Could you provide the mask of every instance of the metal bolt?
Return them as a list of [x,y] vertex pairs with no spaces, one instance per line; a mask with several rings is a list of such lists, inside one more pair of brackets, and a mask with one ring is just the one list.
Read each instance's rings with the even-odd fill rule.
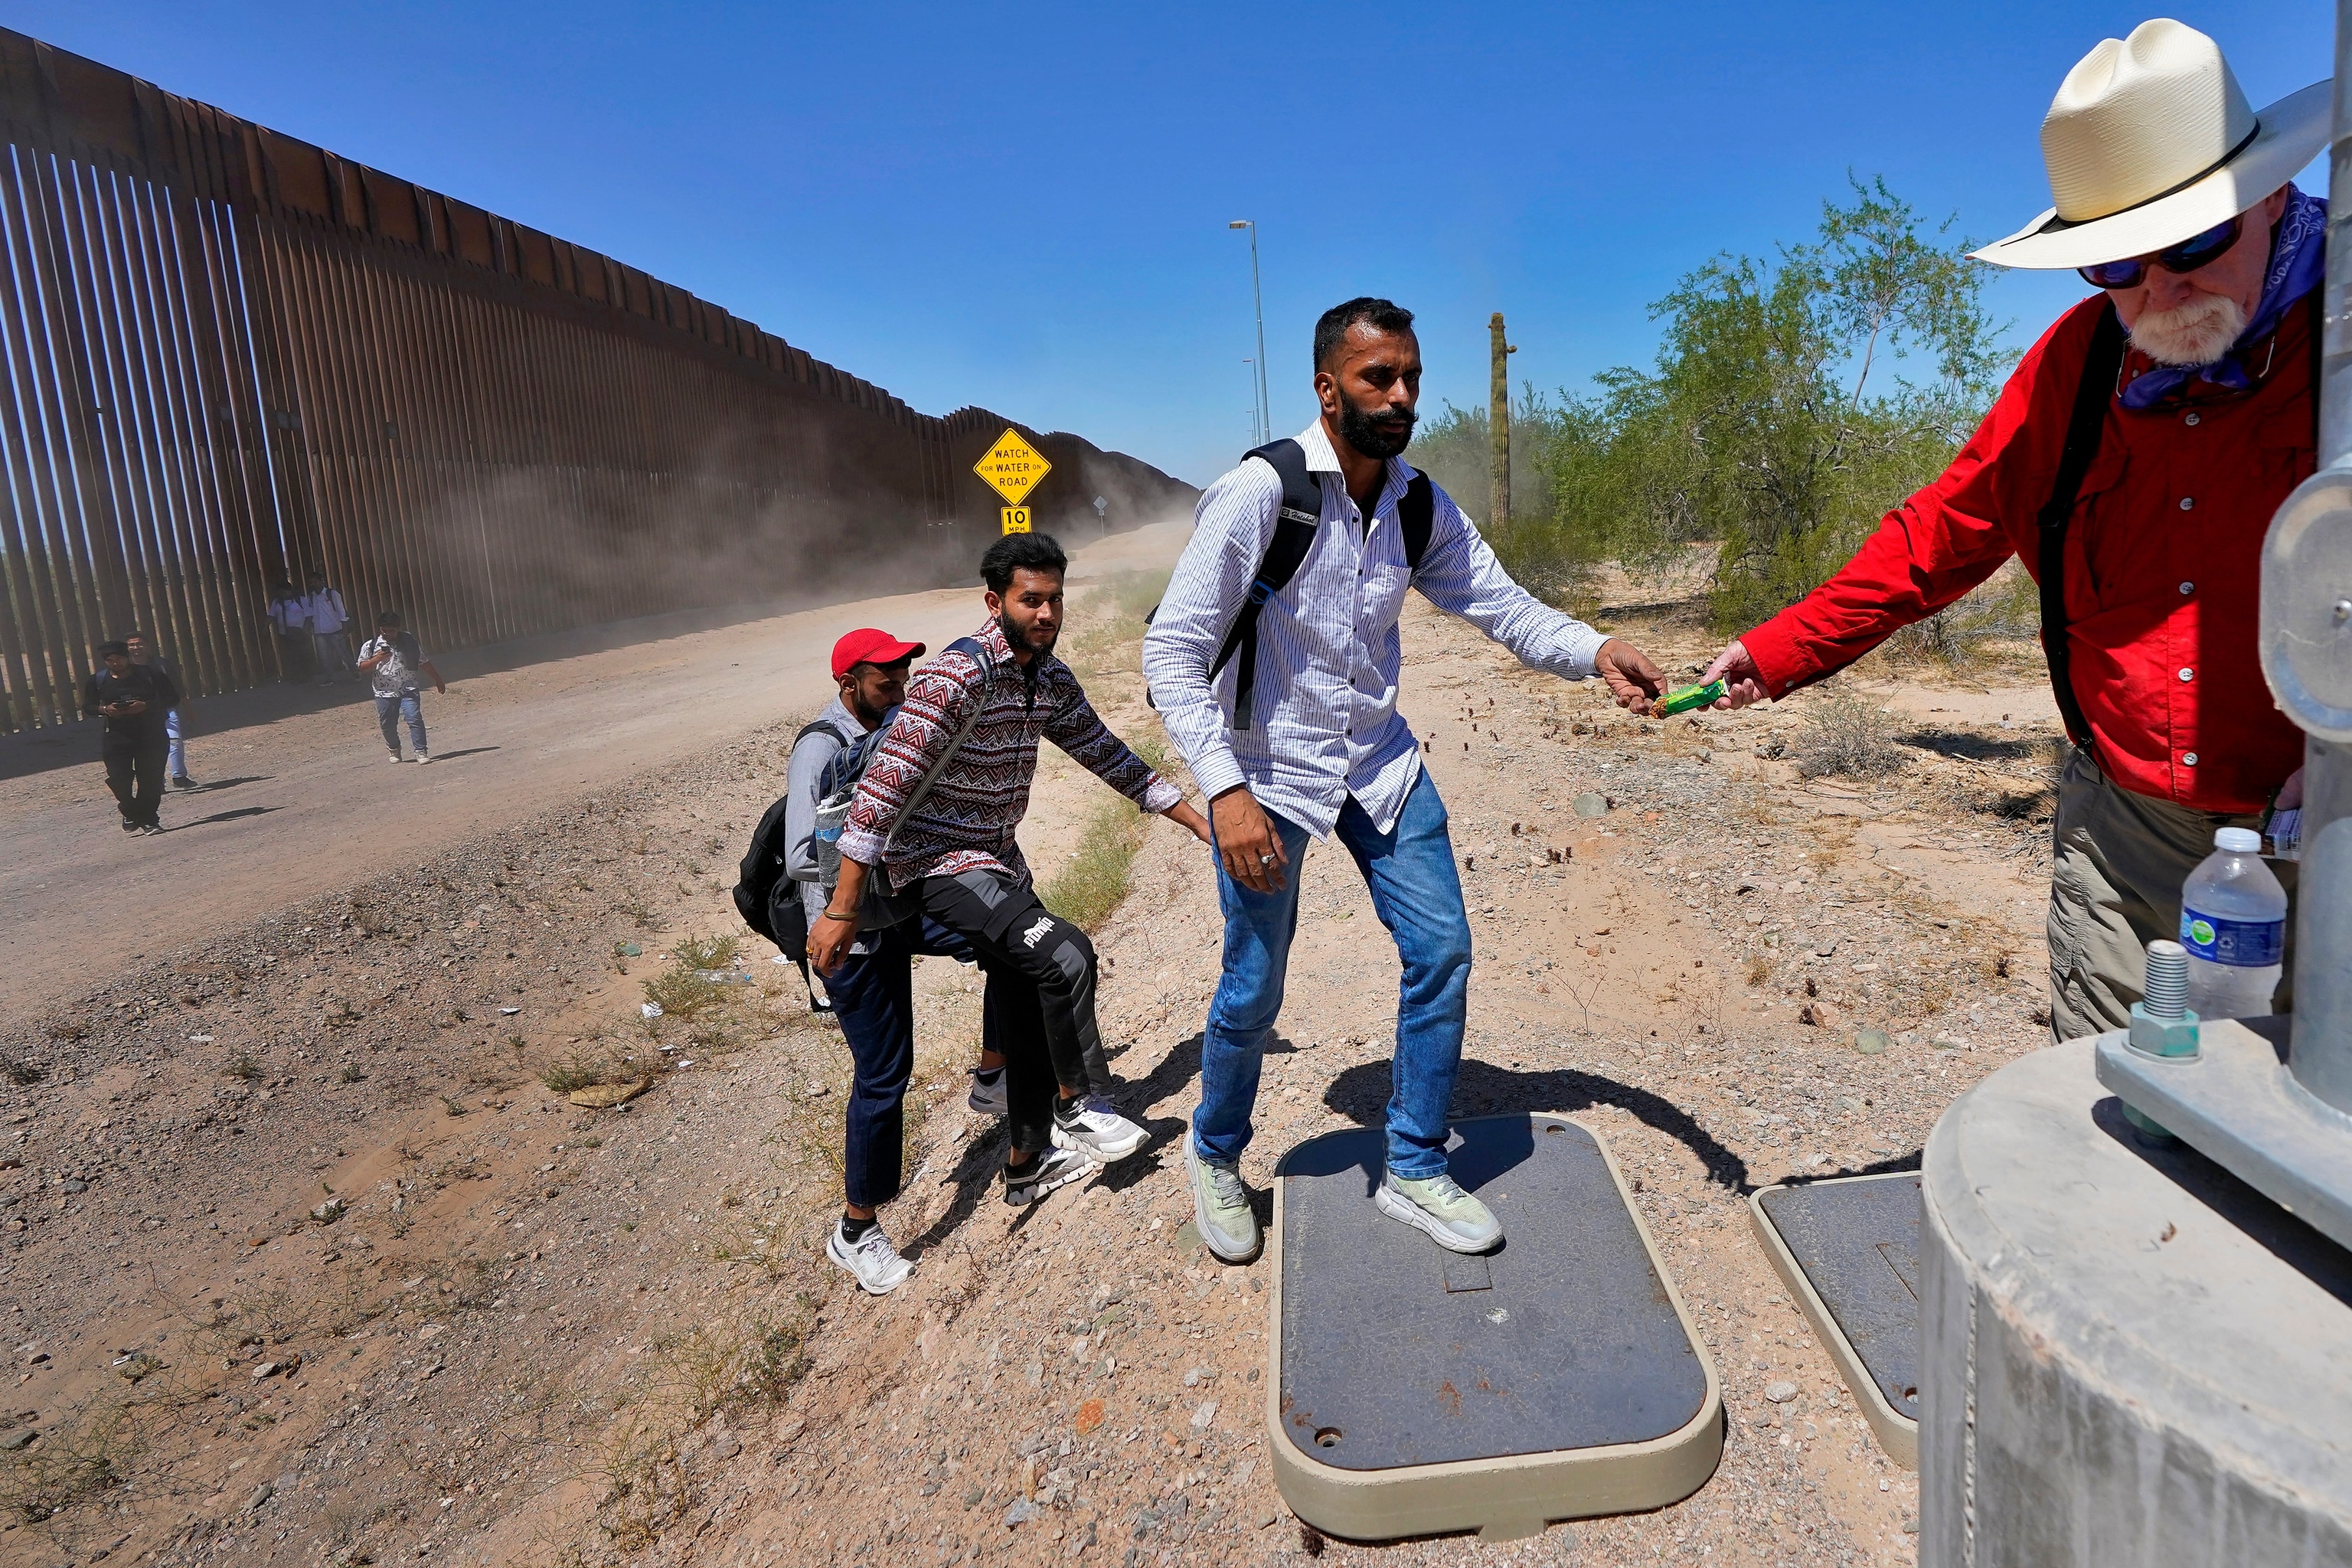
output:
[[2147,976],[2143,1007],[2149,1016],[2168,1021],[2181,1018],[2186,1009],[2187,979],[2186,951],[2178,942],[2158,939],[2148,943],[2147,953]]
[[2352,600],[2339,599],[2332,607],[2332,619],[2336,626],[2340,626],[2352,620]]

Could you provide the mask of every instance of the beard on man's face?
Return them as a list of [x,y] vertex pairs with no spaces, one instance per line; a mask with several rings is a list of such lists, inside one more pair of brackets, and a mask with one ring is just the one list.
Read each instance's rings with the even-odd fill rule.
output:
[[1342,392],[1339,425],[1342,439],[1366,458],[1384,459],[1401,455],[1409,445],[1417,417],[1412,410],[1391,411],[1384,406],[1377,416],[1360,408]]
[[2217,363],[2231,350],[2244,329],[2246,315],[2236,300],[2225,296],[2199,292],[2167,312],[2142,311],[2128,332],[2132,342],[2161,365],[2195,368]]
[[1058,624],[1040,633],[1034,624],[1025,629],[1016,623],[1008,608],[999,615],[1000,626],[1009,644],[1015,647],[1026,647],[1036,652],[1051,652],[1057,642],[1059,628]]

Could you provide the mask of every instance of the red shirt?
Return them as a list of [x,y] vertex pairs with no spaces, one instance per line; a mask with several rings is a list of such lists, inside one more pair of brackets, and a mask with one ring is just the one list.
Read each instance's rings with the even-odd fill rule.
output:
[[[2238,392],[2193,379],[2177,397],[2141,411],[2110,401],[2100,450],[2084,478],[2065,545],[2064,580],[2074,689],[2108,777],[2133,791],[2217,814],[2257,812],[2304,758],[2304,736],[2276,708],[2259,668],[2257,629],[2261,547],[2274,510],[2316,464],[2309,338],[2318,289],[2289,312],[2271,342],[2241,353],[2253,386]],[[2063,316],[2027,353],[1973,437],[1942,475],[1893,510],[1853,559],[1818,589],[1742,639],[1775,698],[1849,665],[1899,628],[1953,603],[2017,553],[2038,574],[2038,514],[2050,494],[2082,364],[2105,299],[2095,295]],[[2124,382],[2150,366],[2136,349],[2126,355]]]

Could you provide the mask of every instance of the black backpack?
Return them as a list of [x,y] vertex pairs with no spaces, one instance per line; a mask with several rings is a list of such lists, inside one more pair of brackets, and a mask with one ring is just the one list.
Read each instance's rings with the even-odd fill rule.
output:
[[[795,887],[780,909],[773,900],[779,884],[784,884],[788,846],[785,841],[790,793],[773,801],[755,827],[747,851],[739,866],[739,880],[731,893],[739,916],[752,931],[774,943],[801,971],[813,1011],[828,1014],[833,1009],[815,995],[806,957],[809,931],[804,905]],[[806,725],[793,736],[793,748],[815,732],[840,734],[834,725],[821,721]]]
[[[1266,600],[1287,585],[1304,561],[1318,527],[1323,496],[1319,479],[1307,468],[1304,449],[1295,438],[1283,438],[1244,453],[1243,461],[1256,458],[1274,468],[1282,482],[1282,500],[1275,531],[1243,605],[1208,672],[1212,684],[1229,662],[1239,657],[1234,724],[1235,731],[1251,728],[1258,621]],[[1397,508],[1409,573],[1416,573],[1424,556],[1433,525],[1433,489],[1426,475],[1416,471]]]
[[[801,971],[813,1011],[829,1014],[833,1009],[815,995],[806,955],[809,930],[805,906],[795,885],[780,902],[775,894],[786,882],[788,794],[771,805],[755,827],[731,895],[739,914],[751,931],[774,943]],[[829,892],[838,884],[838,832],[858,782],[889,731],[896,710],[873,731],[845,745],[828,763],[818,782],[817,840],[811,847],[820,868],[819,883]],[[892,889],[879,867],[868,878],[861,913],[860,931],[898,923],[916,911],[908,898]],[[986,704],[977,702],[930,771],[919,780],[902,808],[885,847],[923,804],[934,782],[961,748]],[[984,690],[995,668],[984,647],[974,638],[963,637],[941,651],[964,651],[980,668]],[[819,721],[803,727],[793,738],[793,748],[814,732],[841,735],[835,726]]]

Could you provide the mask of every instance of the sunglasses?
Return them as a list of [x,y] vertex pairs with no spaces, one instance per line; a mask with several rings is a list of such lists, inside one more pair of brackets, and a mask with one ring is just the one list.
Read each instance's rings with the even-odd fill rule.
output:
[[2175,245],[2148,256],[2078,268],[2078,274],[2089,284],[2106,290],[2135,288],[2143,281],[2150,266],[2159,267],[2176,275],[2185,275],[2201,268],[2230,250],[2242,237],[2243,214]]

